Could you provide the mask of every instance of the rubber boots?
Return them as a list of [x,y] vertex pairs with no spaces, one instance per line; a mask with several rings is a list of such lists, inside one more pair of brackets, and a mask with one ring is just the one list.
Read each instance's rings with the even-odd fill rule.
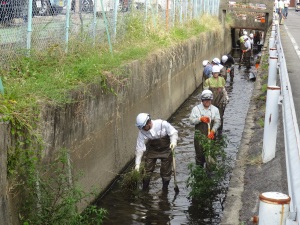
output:
[[167,181],[163,179],[162,178],[163,188],[162,186],[163,191],[167,191],[168,190],[168,186],[170,182],[170,180],[167,180]]
[[143,181],[143,189],[144,191],[149,189],[150,179],[148,178],[144,178]]

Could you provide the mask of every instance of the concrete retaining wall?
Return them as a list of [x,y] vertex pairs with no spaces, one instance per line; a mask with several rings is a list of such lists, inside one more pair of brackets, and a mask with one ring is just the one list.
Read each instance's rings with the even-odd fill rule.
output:
[[[210,60],[215,57],[221,57],[222,54],[230,52],[231,48],[230,32],[219,31],[210,33],[204,33],[179,45],[153,53],[143,60],[139,61],[134,61],[126,66],[124,73],[127,77],[123,83],[115,82],[114,87],[118,95],[105,94],[98,84],[92,84],[71,94],[77,102],[68,104],[61,107],[45,105],[41,114],[40,131],[43,135],[46,146],[44,154],[44,159],[50,159],[55,152],[63,147],[69,149],[73,167],[72,171],[74,176],[80,172],[84,174],[80,179],[80,184],[87,192],[96,187],[100,191],[104,189],[113,181],[115,177],[134,157],[136,140],[138,131],[135,125],[135,118],[139,112],[148,112],[154,118],[168,119],[176,110],[195,90],[202,82],[202,62],[205,58]],[[83,203],[82,208],[87,205]]]

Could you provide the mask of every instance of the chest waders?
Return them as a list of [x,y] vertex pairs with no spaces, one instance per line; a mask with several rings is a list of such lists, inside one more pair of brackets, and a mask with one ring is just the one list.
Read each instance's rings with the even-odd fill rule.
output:
[[[160,139],[148,140],[146,147],[147,151],[145,153],[145,166],[146,176],[143,180],[143,190],[144,190],[148,189],[152,173],[154,171],[157,159],[161,160],[160,174],[162,179],[163,185],[163,190],[167,190],[171,178],[172,172],[172,152],[169,146],[170,146],[170,138],[168,135],[166,136],[158,138]],[[161,130],[162,132],[162,128],[161,126]]]
[[223,118],[226,105],[225,103],[226,101],[225,97],[226,97],[223,91],[223,86],[222,88],[218,88],[210,87],[209,90],[211,90],[213,94],[214,98],[212,101],[212,105],[216,106],[219,110],[221,120],[221,124],[219,128],[218,129],[219,133],[220,131],[220,134],[223,128]]
[[223,67],[220,71],[220,72],[219,76],[223,77],[226,82],[227,78],[227,72],[226,67]]
[[[196,132],[199,132],[200,134],[204,134],[206,137],[208,133],[208,128],[209,128],[208,124],[203,122],[199,122],[201,123],[195,125],[194,145],[196,155],[195,159],[196,163],[196,165],[200,165],[200,166],[204,167],[205,163],[206,163],[206,159],[205,152],[202,146],[199,142],[199,141],[196,136]],[[213,125],[214,121],[211,121],[210,126],[211,128]],[[200,116],[204,116],[205,115],[201,115],[201,112],[199,108]],[[211,114],[210,119],[212,119],[212,115]]]

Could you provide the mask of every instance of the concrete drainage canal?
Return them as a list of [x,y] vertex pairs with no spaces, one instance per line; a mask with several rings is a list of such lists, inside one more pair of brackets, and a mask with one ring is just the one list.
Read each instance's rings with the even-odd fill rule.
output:
[[[188,166],[191,162],[195,163],[194,138],[194,126],[190,125],[189,120],[189,115],[192,109],[198,102],[198,95],[203,91],[199,88],[194,94],[190,96],[182,106],[175,112],[170,120],[171,124],[179,131],[179,136],[178,145],[176,149],[176,175],[178,186],[180,190],[177,196],[174,190],[173,176],[170,183],[168,193],[162,192],[161,187],[162,186],[159,171],[159,165],[156,169],[151,179],[150,189],[147,193],[141,190],[134,194],[125,192],[121,187],[120,180],[116,181],[109,191],[96,202],[98,206],[107,210],[108,214],[103,224],[118,225],[159,224],[157,225],[174,224],[191,224],[204,225],[219,224],[221,220],[223,209],[223,205],[226,195],[224,194],[219,194],[208,201],[206,200],[200,204],[193,202],[188,196],[190,191],[186,184],[189,174]],[[230,157],[235,159],[239,148],[249,104],[254,84],[250,81],[251,73],[255,68],[248,70],[243,66],[239,69],[236,63],[234,81],[230,84],[228,76],[226,87],[230,100],[225,111],[223,133],[226,135],[229,142],[225,150]],[[226,189],[228,187],[230,174],[222,184]],[[237,52],[231,52],[238,63]]]

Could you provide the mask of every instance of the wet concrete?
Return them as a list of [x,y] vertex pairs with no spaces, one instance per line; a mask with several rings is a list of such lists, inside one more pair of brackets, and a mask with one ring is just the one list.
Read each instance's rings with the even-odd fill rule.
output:
[[[217,196],[209,202],[205,202],[202,204],[194,204],[188,197],[190,189],[185,186],[189,175],[188,164],[195,161],[194,157],[195,155],[193,143],[194,133],[194,127],[189,124],[189,115],[192,109],[198,103],[198,96],[202,90],[198,88],[176,112],[169,121],[179,132],[178,146],[176,149],[176,159],[177,181],[180,191],[177,196],[174,191],[173,178],[170,182],[168,194],[161,191],[162,185],[161,179],[159,173],[159,163],[152,177],[150,185],[150,189],[148,193],[140,191],[134,194],[127,193],[120,188],[120,181],[116,182],[111,189],[105,196],[98,200],[97,205],[108,210],[109,213],[103,224],[129,224],[198,224],[196,225],[220,224],[223,210],[223,204],[225,199],[224,195]],[[253,82],[249,81],[249,70],[243,67],[240,70],[236,64],[234,82],[229,84],[229,76],[226,86],[230,99],[230,101],[225,111],[223,133],[228,137],[229,142],[226,152],[235,160],[241,140],[250,99],[252,94],[253,86]],[[228,178],[223,185],[228,186],[229,180]]]

